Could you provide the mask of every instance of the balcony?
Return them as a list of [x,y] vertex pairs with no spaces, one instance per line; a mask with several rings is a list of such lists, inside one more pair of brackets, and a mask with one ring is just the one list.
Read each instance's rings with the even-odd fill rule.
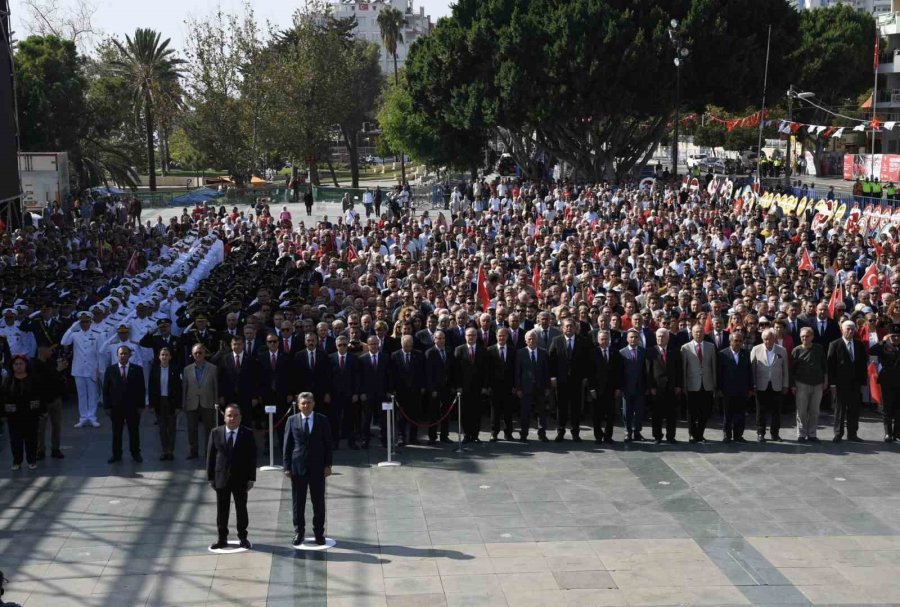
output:
[[888,37],[900,34],[900,12],[896,11],[882,14],[877,17],[877,24],[883,37]]
[[900,48],[880,53],[878,71],[879,74],[889,74],[900,73]]

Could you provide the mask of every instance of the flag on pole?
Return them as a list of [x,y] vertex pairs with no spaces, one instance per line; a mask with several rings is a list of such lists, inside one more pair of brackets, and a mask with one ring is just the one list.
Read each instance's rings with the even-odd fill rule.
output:
[[709,334],[713,331],[712,318],[712,314],[707,314],[704,326],[704,334]]
[[880,44],[880,32],[876,27],[875,38],[874,50],[873,61],[873,72],[877,72],[879,66]]
[[350,243],[347,250],[347,256],[346,258],[348,263],[353,262],[359,259],[358,253],[352,243]]
[[829,300],[828,307],[828,318],[835,320],[836,318],[836,309],[838,304],[843,302],[843,285],[836,285]]
[[875,362],[870,362],[867,369],[868,381],[869,389],[872,401],[877,403],[878,405],[882,405],[883,403],[881,386],[878,380],[878,370]]
[[878,286],[878,272],[874,261],[867,269],[860,281],[861,286],[865,289],[870,291],[874,289]]
[[540,269],[539,265],[535,265],[533,271],[532,284],[535,291],[536,297],[540,298],[541,294],[541,284]]
[[483,311],[488,311],[490,303],[490,296],[486,286],[487,282],[486,274],[482,264],[479,268],[478,276],[477,295],[482,305]]
[[592,288],[588,287],[586,291],[586,301],[589,306],[592,305],[594,298],[594,293]]
[[814,267],[809,256],[808,249],[804,248],[798,268],[799,271],[804,271],[812,272],[814,269]]
[[129,261],[126,269],[126,273],[131,276],[137,275],[139,272],[138,260],[137,255],[137,251],[134,251]]

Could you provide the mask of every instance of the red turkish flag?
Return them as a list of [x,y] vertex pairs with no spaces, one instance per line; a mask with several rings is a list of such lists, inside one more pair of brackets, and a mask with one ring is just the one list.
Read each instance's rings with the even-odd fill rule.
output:
[[353,245],[349,244],[347,252],[347,263],[355,261],[359,259],[358,253]]
[[843,302],[843,287],[836,285],[836,286],[829,300],[828,307],[828,315],[830,319],[835,319],[836,309],[837,304]]
[[137,252],[136,250],[132,255],[128,263],[126,270],[126,274],[133,276],[137,275],[140,271],[138,263]]
[[536,220],[535,221],[535,226],[539,228],[542,227],[543,223],[543,216],[539,214]]
[[878,372],[875,362],[870,362],[867,370],[868,378],[868,382],[870,392],[871,400],[882,406],[883,402],[881,387],[878,381]]
[[870,291],[874,289],[878,286],[878,272],[875,263],[872,263],[867,269],[860,282],[861,286],[865,289]]
[[798,266],[798,270],[812,272],[814,268],[809,255],[808,250],[804,248],[801,260]]
[[592,288],[588,287],[586,291],[586,301],[589,306],[592,305],[594,298],[594,293]]
[[479,266],[478,278],[477,295],[482,304],[483,311],[487,311],[489,309],[490,299],[490,295],[487,289],[486,282],[487,284],[486,274],[483,265]]
[[532,282],[535,293],[538,298],[541,296],[541,287],[540,268],[539,264],[534,266]]
[[712,314],[707,314],[704,326],[704,334],[708,334],[712,332],[713,331],[712,318]]

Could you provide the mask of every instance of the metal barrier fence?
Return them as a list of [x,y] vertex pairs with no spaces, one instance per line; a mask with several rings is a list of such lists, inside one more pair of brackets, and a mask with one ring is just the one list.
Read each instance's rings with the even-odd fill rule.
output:
[[[225,190],[224,196],[210,200],[209,204],[217,206],[223,205],[227,207],[238,206],[250,206],[254,204],[261,198],[268,199],[270,204],[285,204],[291,201],[292,191],[282,185],[281,187],[235,188]],[[192,207],[194,204],[180,204],[174,200],[195,190],[167,190],[154,192],[136,192],[130,195],[140,200],[144,208],[154,208],[174,206],[185,206]]]

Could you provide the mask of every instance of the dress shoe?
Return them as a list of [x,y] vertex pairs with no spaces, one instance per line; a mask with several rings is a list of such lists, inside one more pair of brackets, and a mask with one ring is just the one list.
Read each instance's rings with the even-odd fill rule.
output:
[[314,541],[316,545],[320,545],[321,546],[326,544],[326,540],[324,536],[316,536]]
[[512,441],[513,439],[512,431],[504,431],[503,434],[503,439],[507,441]]
[[132,457],[133,461],[138,463],[142,463],[143,461],[143,459],[141,455],[139,454],[133,454]]
[[705,444],[708,442],[706,438],[702,436],[697,439],[697,441],[698,443]]
[[36,455],[36,459],[39,461],[46,459],[46,455],[45,452],[38,452]]
[[441,436],[439,440],[442,443],[452,443],[451,439],[447,436]]
[[698,441],[696,438],[692,437],[689,438],[689,443],[694,444],[698,442]]
[[758,434],[757,437],[758,442],[762,443],[766,442],[766,439],[764,435],[762,434]]
[[640,432],[635,432],[633,436],[633,440],[636,441],[645,441],[646,439],[642,435]]
[[520,436],[519,441],[523,443],[527,443],[528,441],[528,436],[524,434]]
[[80,421],[75,424],[74,424],[73,428],[82,428],[86,426],[87,425],[87,421],[85,420],[81,421]]
[[482,443],[481,439],[477,436],[475,436],[472,440],[472,442],[476,444],[480,444]]
[[55,450],[51,452],[51,457],[55,459],[64,459],[65,457],[63,453],[59,450]]
[[545,433],[539,433],[538,436],[541,442],[547,443],[549,440]]
[[817,437],[808,437],[808,441],[812,443],[819,443],[821,442],[819,438]]
[[886,443],[894,442],[894,438],[890,435],[885,435],[883,441]]
[[28,463],[27,466],[28,470],[33,470],[37,469],[37,464],[35,463]]
[[746,443],[748,442],[747,439],[742,436],[741,436],[734,437],[733,441],[740,443]]
[[21,464],[14,464],[11,466],[11,470],[14,471],[19,471],[21,468]]
[[210,550],[219,550],[228,549],[229,545],[226,540],[219,540],[211,545],[209,547]]
[[435,438],[431,438],[431,437],[427,440],[427,444],[430,446],[432,446],[436,444],[437,443],[437,439]]
[[594,443],[598,445],[603,443],[604,442],[602,438],[595,438]]
[[657,438],[655,439],[654,440],[654,444],[659,445],[663,443],[663,439],[661,438]]
[[615,441],[611,435],[604,435],[603,442],[609,444],[613,444]]
[[90,426],[94,428],[98,428],[102,426],[101,425],[98,421],[94,420],[91,420],[89,423]]
[[463,444],[468,444],[473,442],[473,440],[471,437],[467,436],[462,440]]
[[199,455],[195,452],[191,452],[186,458],[188,460],[198,459]]
[[783,439],[778,434],[774,434],[771,436],[771,440],[777,442],[783,442]]
[[554,439],[554,442],[563,442],[564,440],[565,435],[564,433],[560,433],[558,432]]
[[582,442],[582,440],[579,434],[573,434],[572,437],[573,442],[579,443],[577,442]]
[[405,446],[406,442],[404,438],[402,437],[398,437],[396,441],[396,447],[399,448]]
[[836,443],[840,443],[842,440],[842,436],[838,435],[837,435],[833,437],[832,442]]
[[115,456],[108,459],[108,464],[118,463],[122,461],[122,460],[121,456]]
[[304,537],[304,533],[296,533],[292,540],[291,544],[294,546],[299,546],[303,543]]
[[491,436],[489,440],[489,442],[494,443],[498,441],[498,437],[497,434],[491,434]]
[[624,440],[625,443],[629,443],[633,441],[633,435],[629,433],[630,434],[627,434]]
[[848,436],[848,441],[853,442],[859,442],[861,443],[866,441],[857,435],[851,435],[853,436]]
[[672,437],[671,438],[667,438],[666,441],[671,444],[678,444],[679,441],[676,438]]
[[239,544],[240,548],[242,548],[248,550],[252,549],[252,544],[245,538],[240,540]]
[[725,436],[727,437],[724,437],[722,442],[727,444],[732,442],[732,439],[733,438]]
[[797,438],[797,442],[800,443],[804,443],[808,441],[807,437],[803,436],[801,436]]

